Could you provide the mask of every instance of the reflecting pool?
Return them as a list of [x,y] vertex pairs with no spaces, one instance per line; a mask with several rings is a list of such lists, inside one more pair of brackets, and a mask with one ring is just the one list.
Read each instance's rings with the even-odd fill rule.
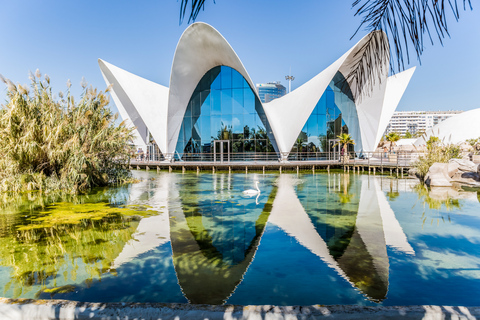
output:
[[[379,305],[480,305],[480,205],[476,191],[444,189],[429,192],[412,180],[397,180],[386,177],[337,173],[325,174],[231,174],[159,173],[134,171],[140,182],[122,187],[97,190],[88,195],[73,197],[39,197],[33,193],[20,197],[4,194],[0,200],[0,286],[3,297],[18,298],[60,299],[103,302],[152,302],[210,304],[263,304],[286,305],[336,304]],[[253,188],[258,179],[261,194],[247,198],[242,192]]]

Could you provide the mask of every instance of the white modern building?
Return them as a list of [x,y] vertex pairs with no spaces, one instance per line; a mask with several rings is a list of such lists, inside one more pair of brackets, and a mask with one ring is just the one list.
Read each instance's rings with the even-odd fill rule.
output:
[[[203,159],[207,155],[220,155],[222,159],[229,159],[237,154],[250,155],[254,158],[271,155],[283,161],[292,153],[302,152],[312,154],[332,151],[338,135],[349,132],[355,141],[355,152],[371,151],[375,149],[414,72],[413,68],[388,78],[388,58],[375,66],[382,79],[360,88],[346,79],[356,61],[364,51],[365,37],[323,71],[306,83],[284,96],[267,103],[262,103],[253,82],[236,53],[217,30],[205,23],[194,23],[185,30],[178,43],[173,60],[169,87],[151,82],[99,59],[100,68],[107,85],[113,84],[111,94],[121,116],[136,128],[137,144],[149,144],[152,138],[167,161]],[[356,101],[354,97],[362,97]]]
[[480,115],[480,108],[478,108],[455,115],[436,125],[432,128],[427,130],[424,135],[415,141],[414,145],[418,146],[425,145],[431,136],[437,137],[443,142],[447,144],[456,144],[464,142],[469,139],[476,139],[480,137],[480,127],[479,123]]
[[455,115],[464,112],[462,111],[402,111],[398,112],[394,112],[393,116],[387,126],[386,133],[395,132],[399,134],[404,135],[409,132],[413,135],[420,132],[424,132],[432,128],[436,125],[445,120]]

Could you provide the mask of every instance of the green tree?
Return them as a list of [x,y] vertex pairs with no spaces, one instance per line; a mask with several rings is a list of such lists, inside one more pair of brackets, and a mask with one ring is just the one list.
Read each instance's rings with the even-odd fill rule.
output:
[[404,136],[405,139],[409,139],[413,138],[412,132],[411,134],[409,131],[407,131]]
[[394,132],[390,132],[385,136],[385,140],[389,142],[390,142],[390,153],[392,150],[392,148],[399,139],[400,141],[400,135],[398,133]]
[[71,193],[83,192],[95,186],[105,186],[122,182],[129,178],[128,164],[132,151],[129,145],[132,139],[132,131],[123,124],[115,125],[116,117],[108,107],[109,100],[105,92],[99,92],[83,83],[83,93],[77,103],[70,93],[70,84],[65,96],[59,92],[60,99],[54,98],[48,75],[42,80],[39,70],[30,76],[31,84],[30,89],[21,85],[15,85],[9,80],[2,78],[8,87],[6,105],[0,109],[0,171],[0,191],[15,191],[38,190],[46,191],[61,190]]
[[349,144],[354,145],[355,143],[350,134],[344,133],[341,134],[337,136],[338,141],[334,146],[340,145],[342,146],[343,154],[343,162],[345,163],[347,162],[349,158],[348,153],[348,146]]

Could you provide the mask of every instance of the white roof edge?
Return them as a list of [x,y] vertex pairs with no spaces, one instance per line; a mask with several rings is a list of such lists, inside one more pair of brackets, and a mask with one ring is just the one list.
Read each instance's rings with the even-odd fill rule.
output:
[[111,94],[119,110],[124,109],[121,112],[123,118],[126,112],[128,118],[132,120],[134,124],[139,130],[145,144],[148,144],[147,128],[151,134],[161,151],[165,152],[167,146],[166,134],[167,122],[168,88],[148,80],[126,71],[100,59],[99,60],[100,68],[107,84],[113,84]]

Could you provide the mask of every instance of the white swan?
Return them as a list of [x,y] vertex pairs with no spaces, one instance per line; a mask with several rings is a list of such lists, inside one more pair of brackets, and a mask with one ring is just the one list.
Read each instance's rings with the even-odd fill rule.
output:
[[251,196],[255,195],[260,194],[260,190],[258,186],[259,181],[255,181],[256,191],[255,189],[251,189],[243,191],[243,194],[246,195]]

